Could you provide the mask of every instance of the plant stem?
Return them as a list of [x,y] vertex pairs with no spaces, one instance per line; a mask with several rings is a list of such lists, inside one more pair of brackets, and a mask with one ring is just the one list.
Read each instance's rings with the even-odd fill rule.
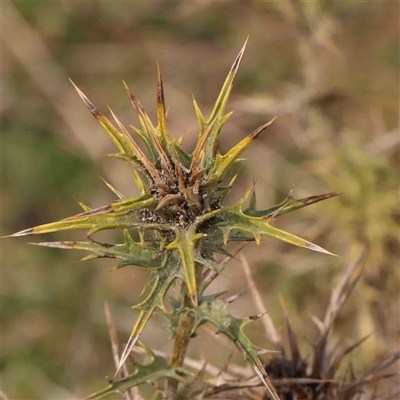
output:
[[[181,313],[178,330],[175,338],[171,362],[171,367],[174,368],[182,366],[192,331],[195,319],[195,314],[192,312]],[[166,389],[166,400],[176,400],[176,393],[178,385],[178,381],[175,379],[168,379]],[[186,308],[193,308],[192,301],[187,293],[186,288],[182,288],[183,293],[183,306]]]
[[[175,339],[172,357],[171,364],[172,367],[179,367],[183,365],[184,358],[192,331],[193,326],[195,317],[194,313],[188,312],[181,315],[177,334]],[[192,307],[191,300],[189,296],[185,295],[183,303],[185,307]]]

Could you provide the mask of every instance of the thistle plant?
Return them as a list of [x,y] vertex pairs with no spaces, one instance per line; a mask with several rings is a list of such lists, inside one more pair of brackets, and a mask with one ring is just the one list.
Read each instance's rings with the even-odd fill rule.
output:
[[[90,253],[85,259],[102,258],[114,258],[118,260],[117,269],[129,265],[135,265],[150,272],[146,286],[148,294],[144,300],[134,306],[140,313],[117,366],[117,373],[121,370],[135,345],[145,346],[138,340],[154,311],[159,308],[169,317],[174,343],[171,361],[155,355],[147,348],[152,360],[148,365],[135,364],[135,372],[94,395],[93,398],[101,398],[147,382],[167,381],[165,396],[171,399],[204,398],[200,389],[195,398],[185,382],[192,375],[182,367],[190,338],[200,325],[209,322],[236,344],[267,388],[272,399],[279,399],[258,357],[264,351],[250,342],[242,328],[256,318],[234,318],[227,310],[228,301],[217,298],[217,294],[205,294],[205,289],[221,273],[216,254],[231,255],[226,247],[228,242],[253,241],[259,244],[262,236],[271,237],[290,244],[326,254],[333,254],[310,242],[273,226],[274,220],[282,215],[336,195],[332,193],[295,200],[291,194],[279,204],[264,210],[257,210],[254,184],[233,207],[224,205],[224,201],[234,184],[236,176],[231,172],[234,165],[242,162],[241,155],[271,124],[273,120],[261,125],[226,153],[222,155],[217,144],[222,127],[233,112],[225,113],[226,105],[233,86],[233,82],[245,50],[246,42],[234,62],[224,83],[209,117],[204,117],[197,103],[193,100],[199,127],[198,141],[192,153],[187,152],[181,147],[182,139],[176,140],[169,135],[161,74],[158,68],[157,93],[157,125],[153,124],[143,107],[124,82],[126,90],[139,118],[141,128],[132,127],[135,139],[110,109],[115,125],[99,110],[77,86],[73,84],[84,103],[118,148],[118,153],[110,155],[129,164],[140,193],[139,197],[127,198],[110,184],[106,184],[119,199],[108,205],[94,209],[82,204],[84,212],[62,220],[23,230],[10,236],[14,237],[78,229],[86,230],[87,241],[42,242],[38,245],[58,248],[83,250]],[[115,244],[97,242],[91,237],[97,232],[110,229],[123,230],[124,242]],[[168,299],[173,311],[167,311],[164,302],[170,287],[180,281],[181,292],[178,298]],[[136,137],[141,139],[146,151],[137,144]]]

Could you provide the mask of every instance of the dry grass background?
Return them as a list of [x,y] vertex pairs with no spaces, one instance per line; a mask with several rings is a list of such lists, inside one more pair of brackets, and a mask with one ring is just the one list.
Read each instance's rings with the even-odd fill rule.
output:
[[[263,2],[258,1],[216,2],[2,2],[2,153],[3,183],[1,192],[3,235],[79,212],[74,197],[94,207],[114,200],[99,175],[128,195],[135,194],[134,180],[120,162],[104,156],[115,149],[79,99],[68,80],[70,76],[100,109],[106,111],[108,103],[124,123],[137,123],[121,82],[124,78],[151,116],[155,110],[156,62],[160,63],[164,79],[171,135],[177,138],[184,134],[187,150],[193,147],[198,130],[191,99],[193,93],[201,107],[209,110],[236,54],[247,36],[251,37],[228,108],[236,110],[220,137],[223,151],[274,115],[279,116],[272,128],[247,151],[248,162],[241,172],[239,189],[249,188],[255,178],[260,208],[282,200],[293,185],[296,198],[332,191],[344,191],[343,195],[279,219],[279,225],[340,255],[338,260],[265,239],[259,248],[252,243],[244,251],[263,301],[278,329],[282,329],[283,319],[279,296],[283,299],[305,355],[318,332],[310,316],[323,317],[332,288],[344,268],[365,248],[362,279],[339,315],[333,337],[345,345],[374,333],[350,358],[357,371],[368,367],[399,346],[399,200],[398,183],[399,149],[398,113],[399,99],[399,3],[363,1]],[[104,311],[104,300],[108,300],[121,340],[127,338],[137,315],[128,308],[138,297],[146,274],[132,266],[114,273],[108,260],[75,264],[79,254],[28,246],[24,238],[2,241],[2,389],[9,399],[75,399],[102,387],[114,370]],[[189,356],[222,366],[233,349],[206,332],[192,343]],[[235,293],[247,286],[241,262],[233,260],[213,288]],[[171,346],[161,318],[155,317],[144,332],[143,340],[154,350],[168,351]],[[257,309],[249,293],[231,305],[236,316],[253,315]],[[249,333],[260,346],[274,347],[266,341],[262,323],[256,322]],[[48,235],[48,241],[79,237],[79,233]],[[232,361],[244,365],[240,355],[235,352]],[[229,198],[232,203],[240,194],[239,190]],[[396,384],[395,380],[387,386],[391,390]]]

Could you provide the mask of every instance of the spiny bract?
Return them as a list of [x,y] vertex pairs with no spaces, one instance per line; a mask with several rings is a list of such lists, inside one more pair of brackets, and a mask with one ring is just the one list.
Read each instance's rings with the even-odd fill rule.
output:
[[[88,238],[98,231],[109,229],[124,229],[124,244],[106,244],[93,241],[83,242],[45,242],[38,245],[61,248],[86,250],[91,253],[87,258],[109,257],[120,260],[119,266],[136,265],[151,271],[148,284],[151,288],[145,300],[134,306],[141,311],[121,359],[120,368],[135,344],[156,307],[164,308],[163,301],[170,286],[178,279],[184,282],[195,309],[199,307],[200,296],[209,282],[203,278],[211,268],[217,277],[218,269],[213,254],[218,253],[229,254],[223,247],[230,241],[254,240],[259,244],[261,236],[268,236],[298,246],[325,253],[331,253],[301,238],[271,226],[272,220],[278,216],[335,195],[331,193],[295,201],[290,195],[280,204],[266,210],[256,210],[254,189],[250,188],[235,206],[223,206],[224,199],[232,187],[235,177],[226,184],[224,180],[233,164],[240,162],[240,155],[273,121],[268,122],[256,129],[225,154],[221,154],[218,147],[218,136],[222,127],[232,113],[223,114],[232,88],[234,79],[246,47],[246,42],[232,66],[209,118],[205,119],[194,99],[194,106],[199,125],[199,137],[193,153],[189,154],[181,148],[181,140],[172,140],[168,132],[161,74],[158,69],[157,96],[157,126],[153,125],[143,107],[125,84],[130,99],[139,116],[141,128],[131,127],[136,135],[142,139],[148,151],[147,156],[110,109],[117,128],[97,109],[74,83],[75,89],[92,114],[115,143],[120,152],[111,155],[130,164],[141,195],[135,198],[125,198],[118,190],[107,184],[120,199],[109,205],[95,209],[83,205],[83,213],[55,222],[24,230],[10,236],[20,236],[76,229],[86,229]],[[130,234],[132,230],[138,233],[139,240],[135,241]],[[245,209],[245,201],[250,198],[250,205]]]

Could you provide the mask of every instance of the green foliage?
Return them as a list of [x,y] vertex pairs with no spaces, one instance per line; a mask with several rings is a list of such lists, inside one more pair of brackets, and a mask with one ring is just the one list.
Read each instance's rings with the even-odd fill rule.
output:
[[[400,245],[398,233],[399,228],[398,213],[398,183],[394,169],[386,159],[379,154],[374,155],[357,145],[350,143],[345,143],[340,147],[332,150],[333,158],[319,162],[315,172],[331,185],[342,185],[346,190],[337,203],[332,206],[331,212],[341,226],[341,233],[346,232],[349,238],[353,238],[360,243],[364,243],[369,247],[371,268],[376,273],[386,261],[387,256],[391,253],[390,246],[394,248]],[[333,174],[333,163],[341,164],[341,169]]]

